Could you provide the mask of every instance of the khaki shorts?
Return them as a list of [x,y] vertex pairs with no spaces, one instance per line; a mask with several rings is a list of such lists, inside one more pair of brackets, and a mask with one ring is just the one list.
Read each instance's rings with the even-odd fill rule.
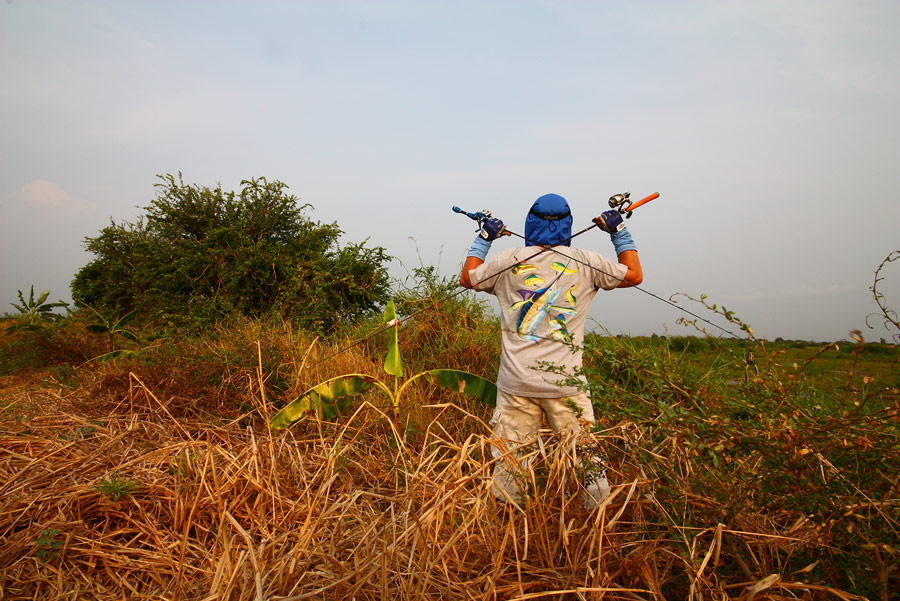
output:
[[496,408],[490,424],[498,438],[517,443],[525,442],[534,437],[542,426],[545,414],[550,427],[557,433],[576,432],[582,430],[582,421],[589,423],[594,421],[593,407],[586,393],[560,398],[536,398],[517,396],[498,390]]
[[[496,408],[490,423],[497,441],[492,446],[492,454],[496,461],[493,476],[492,492],[497,498],[517,502],[523,493],[520,474],[530,468],[530,461],[515,450],[534,441],[543,424],[545,415],[550,427],[559,434],[570,433],[579,434],[594,421],[593,407],[586,393],[560,398],[537,398],[517,396],[498,390]],[[590,508],[594,506],[608,494],[609,486],[605,477],[604,461],[599,456],[587,458],[597,468],[585,478],[585,505]]]

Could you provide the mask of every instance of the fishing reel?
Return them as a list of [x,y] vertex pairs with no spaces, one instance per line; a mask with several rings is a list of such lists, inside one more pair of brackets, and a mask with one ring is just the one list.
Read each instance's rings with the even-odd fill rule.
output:
[[609,207],[614,210],[625,216],[626,220],[633,215],[630,211],[632,203],[630,196],[630,192],[624,192],[626,193],[617,194],[610,197],[608,201]]
[[475,231],[480,231],[484,222],[485,222],[493,217],[491,212],[487,210],[475,212],[468,212],[457,206],[452,207],[453,212],[462,214],[477,222],[479,227]]
[[613,210],[617,210],[620,214],[624,214],[626,219],[631,217],[633,211],[637,208],[659,197],[659,193],[654,193],[636,202],[631,201],[629,191],[621,194],[617,194],[609,198],[608,204]]

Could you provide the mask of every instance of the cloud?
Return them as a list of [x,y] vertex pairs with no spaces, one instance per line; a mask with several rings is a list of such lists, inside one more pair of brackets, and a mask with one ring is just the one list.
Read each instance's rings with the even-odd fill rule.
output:
[[60,220],[78,216],[84,216],[93,213],[95,209],[94,205],[73,196],[64,190],[58,183],[42,180],[33,180],[22,186],[21,195],[25,203],[39,210],[44,217]]

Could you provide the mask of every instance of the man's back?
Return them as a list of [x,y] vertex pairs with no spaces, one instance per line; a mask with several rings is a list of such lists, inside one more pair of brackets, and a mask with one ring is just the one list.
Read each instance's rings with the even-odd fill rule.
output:
[[598,289],[610,290],[618,286],[626,272],[626,267],[593,251],[564,247],[542,252],[540,247],[531,246],[510,249],[499,253],[469,273],[474,289],[496,295],[501,308],[502,343],[503,348],[497,384],[499,388],[512,394],[548,398],[577,393],[577,387],[559,385],[565,376],[540,369],[540,363],[549,362],[570,376],[581,366],[581,348],[588,309]]

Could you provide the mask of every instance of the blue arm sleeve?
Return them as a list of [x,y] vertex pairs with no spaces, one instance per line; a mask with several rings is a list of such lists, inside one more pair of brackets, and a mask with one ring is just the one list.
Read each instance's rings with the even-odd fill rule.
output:
[[467,254],[467,257],[475,257],[484,261],[491,246],[491,242],[479,236],[477,236]]
[[612,241],[617,255],[626,250],[637,250],[636,246],[630,233],[627,228],[623,228],[623,229],[610,237]]

